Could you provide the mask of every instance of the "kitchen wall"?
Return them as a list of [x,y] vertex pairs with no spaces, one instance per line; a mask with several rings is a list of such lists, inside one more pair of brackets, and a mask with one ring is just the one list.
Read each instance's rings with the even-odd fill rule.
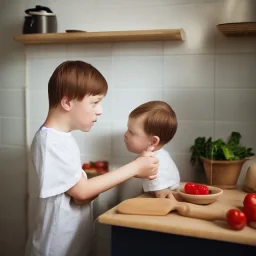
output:
[[[69,59],[78,59],[91,63],[101,71],[109,83],[109,92],[103,103],[103,114],[89,134],[74,133],[80,148],[82,161],[104,159],[109,160],[113,168],[120,166],[132,160],[134,156],[127,151],[123,143],[123,135],[125,131],[128,113],[139,104],[151,100],[163,100],[169,103],[176,112],[179,124],[177,134],[171,143],[166,146],[179,168],[182,180],[203,180],[205,175],[194,172],[189,162],[190,155],[189,149],[196,137],[201,136],[226,139],[232,130],[240,131],[243,137],[242,143],[256,149],[256,123],[254,110],[256,109],[256,38],[226,38],[219,33],[215,26],[222,20],[223,1],[197,0],[133,0],[128,2],[124,0],[110,0],[46,1],[23,0],[18,2],[13,0],[0,0],[0,29],[1,33],[0,50],[0,135],[0,159],[1,207],[0,220],[0,255],[21,255],[24,246],[26,213],[25,209],[26,183],[25,174],[29,171],[30,216],[33,217],[36,194],[36,182],[34,172],[25,159],[34,134],[45,118],[48,106],[47,95],[47,84],[51,74],[58,64]],[[67,29],[78,29],[90,31],[98,31],[177,28],[183,27],[187,34],[187,40],[183,42],[170,41],[166,42],[123,43],[97,44],[24,46],[12,40],[13,34],[21,34],[24,10],[38,4],[49,6],[58,16],[58,31],[63,32]],[[140,180],[132,179],[126,183],[103,194],[95,201],[95,216],[115,205],[119,201],[136,195],[141,192]],[[96,255],[107,255],[109,251],[110,232],[108,226],[96,224]]]
[[0,250],[0,255],[22,255],[22,250],[24,250],[26,221],[25,206],[25,199],[26,173],[27,169],[26,158],[25,103],[24,95],[25,81],[25,68],[24,47],[14,42],[12,39],[13,34],[20,33],[20,26],[23,14],[19,13],[24,9],[25,3],[15,3],[15,1],[6,1],[0,0],[0,33],[1,37],[0,44],[0,192]]

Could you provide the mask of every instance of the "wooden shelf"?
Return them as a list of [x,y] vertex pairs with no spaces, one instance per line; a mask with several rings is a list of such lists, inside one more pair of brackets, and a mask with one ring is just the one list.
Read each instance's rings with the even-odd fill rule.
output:
[[20,42],[24,44],[62,44],[85,43],[94,43],[117,42],[121,42],[144,41],[155,41],[178,40],[185,40],[185,33],[183,29],[165,29],[161,30],[146,30],[124,31],[120,31],[98,32],[85,32],[63,33],[59,33],[37,34],[26,34],[18,35],[14,36],[14,40]]
[[221,32],[225,35],[230,37],[233,36],[256,36],[256,22],[245,22],[243,23],[226,23],[217,25],[218,28],[220,32]]

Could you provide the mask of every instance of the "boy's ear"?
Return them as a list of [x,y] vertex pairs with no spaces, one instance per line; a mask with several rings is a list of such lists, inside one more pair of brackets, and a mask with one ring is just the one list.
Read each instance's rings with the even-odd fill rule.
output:
[[65,96],[65,97],[62,98],[61,102],[61,106],[62,106],[64,110],[69,111],[71,110],[72,106],[72,101],[68,99],[69,98]]
[[157,136],[153,136],[151,140],[151,145],[149,146],[154,146],[154,147],[158,146],[160,142],[160,138]]

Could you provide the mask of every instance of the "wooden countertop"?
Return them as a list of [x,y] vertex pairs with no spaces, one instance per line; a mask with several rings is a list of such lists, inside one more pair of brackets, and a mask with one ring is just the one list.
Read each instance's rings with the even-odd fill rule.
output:
[[[197,219],[180,216],[175,211],[165,216],[152,216],[132,215],[118,214],[116,211],[116,207],[115,207],[98,217],[99,222],[103,224],[148,230],[187,236],[231,242],[256,246],[256,229],[246,226],[243,230],[237,231],[231,230],[224,221],[208,221]],[[231,208],[239,208],[243,206],[243,200],[246,193],[238,189],[231,190],[224,190],[224,192],[216,202],[210,205],[204,207],[215,207],[227,210]],[[139,197],[149,197],[146,193]]]

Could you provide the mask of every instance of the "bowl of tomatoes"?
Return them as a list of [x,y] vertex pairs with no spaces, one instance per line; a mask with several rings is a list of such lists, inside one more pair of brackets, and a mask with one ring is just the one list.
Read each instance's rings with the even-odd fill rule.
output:
[[217,187],[204,185],[205,184],[199,184],[191,182],[186,182],[188,183],[185,183],[184,187],[179,189],[178,192],[181,197],[186,201],[195,204],[201,205],[205,205],[213,203],[223,194],[223,190]]
[[82,168],[86,173],[88,177],[92,177],[107,173],[109,170],[109,165],[108,161],[98,161],[94,162],[90,161],[91,162],[86,162],[82,164]]

